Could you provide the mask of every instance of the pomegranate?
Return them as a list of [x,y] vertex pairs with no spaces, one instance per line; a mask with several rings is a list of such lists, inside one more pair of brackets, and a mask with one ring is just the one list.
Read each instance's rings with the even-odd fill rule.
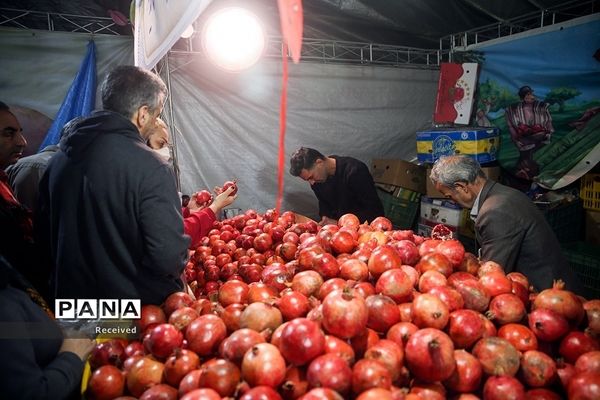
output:
[[[412,317],[412,322],[420,328],[434,328],[442,330],[448,322],[449,318],[449,311],[447,306],[437,297],[431,294],[425,293],[420,295],[413,300],[411,313]],[[372,318],[370,314],[368,318]]]
[[269,386],[260,385],[255,387],[251,388],[242,395],[239,399],[242,400],[281,400],[279,393]]
[[184,292],[175,292],[167,297],[162,307],[166,316],[169,317],[173,311],[179,308],[184,307],[190,307],[194,300],[190,295]]
[[324,353],[325,349],[325,336],[317,323],[305,318],[297,318],[287,323],[282,331],[279,345],[278,346],[282,356],[288,361],[295,365],[304,365],[308,363],[316,357]]
[[289,290],[282,293],[277,305],[282,315],[283,319],[287,321],[296,318],[303,317],[311,310],[311,303],[305,295],[297,291]]
[[600,373],[600,351],[591,351],[583,354],[579,356],[575,364],[575,369],[578,373],[581,372],[585,372]]
[[260,332],[266,329],[274,330],[284,321],[280,310],[273,306],[262,302],[256,302],[250,304],[245,308],[240,317],[240,326],[243,328],[248,328]]
[[139,399],[140,400],[177,400],[178,396],[178,391],[173,387],[166,384],[159,384],[151,387],[145,391]]
[[264,385],[272,387],[276,387],[282,383],[285,377],[285,361],[277,347],[269,343],[258,343],[245,353],[241,366],[242,378],[252,386]]
[[486,313],[487,317],[495,322],[499,325],[504,325],[510,323],[515,323],[521,321],[526,315],[525,307],[522,301],[515,295],[511,293],[506,293],[494,296],[489,304],[489,309]]
[[400,312],[395,302],[389,296],[381,295],[370,295],[365,300],[368,312],[367,327],[382,333],[386,332],[391,326],[400,321]]
[[126,357],[125,349],[121,341],[117,339],[110,339],[110,340],[97,344],[92,351],[89,358],[90,368],[94,370],[104,365],[113,365],[120,368]]
[[216,352],[221,342],[226,337],[226,326],[222,319],[215,315],[211,314],[205,314],[190,323],[187,327],[185,337],[188,343],[188,348],[193,351],[201,357],[210,355]]
[[471,354],[464,350],[454,350],[454,357],[456,361],[456,368],[451,376],[443,382],[444,386],[455,392],[462,393],[474,392],[478,390],[481,384],[482,376],[483,373],[481,363]]
[[563,289],[565,284],[561,281],[556,281],[552,288],[544,290],[536,296],[532,304],[532,310],[543,308],[554,311],[563,316],[569,322],[572,327],[576,327],[580,323],[584,316],[585,312],[581,300],[573,293]]
[[130,393],[139,398],[143,393],[145,391],[152,386],[162,383],[164,367],[164,364],[147,357],[144,357],[135,363],[127,374],[127,387]]
[[454,371],[456,364],[454,357],[454,346],[451,339],[442,331],[432,328],[424,328],[412,334],[405,346],[405,357],[408,368],[416,378],[426,382],[430,382],[441,381],[449,378]]
[[401,268],[395,268],[383,272],[377,280],[375,285],[375,289],[377,292],[389,297],[396,303],[401,303],[410,300],[412,295],[413,285],[407,274]]
[[174,350],[182,347],[184,337],[181,331],[180,331],[174,326],[170,324],[161,324],[150,330],[150,332],[144,338],[143,343],[146,350],[157,358],[167,358]]
[[194,352],[183,349],[177,349],[174,354],[169,357],[165,362],[164,373],[164,379],[170,386],[178,387],[182,379],[191,371],[197,369],[200,364],[200,359]]
[[386,338],[392,340],[404,349],[406,344],[406,343],[412,334],[419,330],[417,326],[410,322],[399,322],[391,327],[386,334]]
[[261,334],[251,329],[242,328],[233,332],[220,343],[219,350],[219,355],[223,358],[231,361],[237,364],[240,364],[245,353],[256,344],[265,342],[265,337]]
[[322,304],[322,323],[324,328],[330,333],[345,339],[351,338],[363,332],[367,328],[368,314],[368,308],[365,300],[361,296],[355,295],[346,290],[342,291],[338,290],[332,292],[325,297]]
[[334,354],[346,361],[350,367],[354,363],[355,359],[355,354],[353,348],[347,342],[336,337],[331,335],[325,335],[325,353],[329,353]]
[[185,394],[180,400],[221,400],[221,396],[217,392],[212,389],[208,388],[198,388],[200,389],[195,389]]
[[457,348],[469,349],[481,338],[483,337],[485,326],[481,314],[472,310],[462,309],[450,313],[449,320],[448,334]]
[[200,387],[210,388],[218,392],[220,396],[225,397],[233,396],[240,381],[241,376],[240,369],[233,363],[229,361],[221,359],[211,359],[204,363],[200,368],[201,372],[198,383]]
[[422,256],[421,258],[415,266],[415,268],[418,272],[422,274],[426,271],[433,270],[438,272],[442,274],[446,277],[448,277],[452,274],[453,270],[452,264],[448,258],[443,254],[435,251],[434,252],[430,252]]
[[323,387],[332,389],[341,394],[349,392],[352,375],[352,370],[345,360],[333,353],[328,353],[319,356],[311,361],[306,374],[307,380],[310,387]]
[[141,316],[138,322],[141,332],[144,332],[148,327],[152,325],[156,325],[167,322],[166,316],[162,309],[158,306],[154,305],[144,305],[141,309]]
[[487,400],[505,400],[509,399],[514,400],[526,400],[525,389],[523,385],[515,378],[511,376],[493,376],[488,378],[484,386],[483,393],[483,398]]
[[557,368],[553,359],[547,355],[537,350],[529,350],[524,353],[521,360],[521,365],[519,373],[523,381],[530,387],[545,387],[552,383],[557,377]]
[[194,320],[199,316],[199,313],[194,309],[190,307],[183,307],[176,310],[170,315],[168,323],[173,326],[180,331],[185,332],[185,328]]
[[457,240],[443,240],[437,247],[435,251],[445,256],[450,262],[454,269],[461,265],[465,254],[465,249],[461,242]]
[[93,400],[110,400],[123,394],[125,385],[125,378],[123,372],[113,365],[105,365],[101,366],[93,372],[88,383],[86,394],[86,398]]
[[385,339],[381,339],[367,349],[364,355],[364,359],[372,359],[380,362],[387,368],[391,375],[392,382],[396,382],[400,376],[401,372],[400,368],[403,364],[404,355],[404,351],[402,346],[391,340]]
[[381,362],[370,359],[361,359],[354,364],[352,371],[352,391],[356,394],[358,394],[372,388],[379,388],[390,389],[391,387],[392,380],[390,372]]
[[538,341],[534,333],[524,325],[511,323],[501,326],[497,333],[498,337],[502,338],[510,342],[518,351],[523,352],[531,350],[538,350]]
[[487,294],[491,297],[495,297],[502,294],[510,294],[512,291],[512,281],[502,272],[489,272],[479,276],[480,277],[479,281]]
[[531,389],[526,392],[526,398],[529,400],[561,400],[561,396],[557,393],[545,388],[537,388],[535,389]]
[[600,374],[591,372],[581,372],[574,375],[571,379],[568,385],[568,399],[594,400],[600,398]]
[[233,187],[233,191],[231,192],[229,196],[233,196],[236,195],[238,189],[236,180],[232,180],[234,181],[226,181],[223,185],[221,190],[224,191],[228,190],[231,187]]
[[484,372],[489,375],[504,375],[512,377],[517,373],[520,365],[520,354],[508,340],[497,337],[487,337],[479,340],[472,349],[472,353],[481,363]]
[[539,339],[544,341],[551,342],[557,340],[566,335],[569,330],[569,325],[567,320],[560,314],[550,309],[538,308],[531,311],[528,316],[528,324],[530,328]]
[[559,349],[559,353],[568,363],[574,364],[579,357],[583,354],[592,351],[596,351],[600,350],[600,347],[597,340],[582,332],[578,331],[571,331],[561,341]]
[[399,254],[392,246],[386,245],[380,245],[373,250],[367,264],[371,275],[376,279],[384,272],[391,269],[400,267],[402,261]]

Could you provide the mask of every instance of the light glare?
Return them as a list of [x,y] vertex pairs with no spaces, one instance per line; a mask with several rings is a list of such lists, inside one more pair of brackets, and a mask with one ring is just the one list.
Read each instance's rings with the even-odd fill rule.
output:
[[263,29],[256,16],[247,10],[242,8],[231,7],[220,10],[209,18],[203,30],[203,45],[207,55],[211,61],[221,68],[231,71],[238,71],[248,68],[258,61],[265,47],[265,39]]

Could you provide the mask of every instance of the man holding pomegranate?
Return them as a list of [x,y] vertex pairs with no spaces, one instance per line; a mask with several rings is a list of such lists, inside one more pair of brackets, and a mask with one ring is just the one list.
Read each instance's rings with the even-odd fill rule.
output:
[[174,174],[170,166],[146,145],[149,134],[154,128],[167,94],[166,86],[159,76],[149,71],[133,66],[119,66],[109,72],[101,87],[103,110],[95,112],[77,124],[67,139],[61,143],[60,149],[51,160],[40,185],[40,234],[51,255],[54,269],[52,280],[52,294],[55,298],[78,299],[141,299],[142,304],[161,304],[170,293],[183,290],[183,283],[180,277],[186,262],[189,239],[185,234]]
[[554,279],[562,279],[566,284],[566,288],[578,294],[583,294],[583,288],[577,276],[561,252],[561,246],[546,219],[525,194],[517,190],[487,179],[479,164],[474,158],[463,155],[441,157],[436,161],[431,171],[430,178],[440,192],[446,197],[455,201],[463,207],[471,209],[470,214],[475,223],[476,240],[480,245],[481,261],[493,261],[501,265],[506,273],[517,271],[527,276],[531,285],[538,291],[552,287]]
[[290,173],[310,183],[311,187],[319,202],[319,214],[321,218],[320,224],[335,224],[342,215],[350,213],[355,214],[361,222],[370,221],[384,214],[382,203],[377,194],[373,179],[367,166],[362,162],[354,158],[334,155],[325,156],[318,151],[311,148],[302,147],[293,153],[290,162]]

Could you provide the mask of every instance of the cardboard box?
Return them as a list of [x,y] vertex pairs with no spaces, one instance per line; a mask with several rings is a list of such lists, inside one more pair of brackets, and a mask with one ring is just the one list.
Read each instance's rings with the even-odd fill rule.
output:
[[[426,195],[431,198],[445,198],[443,194],[436,189],[433,183],[429,177],[431,171],[431,167],[428,167],[426,173]],[[488,178],[494,181],[498,181],[501,173],[501,169],[498,165],[493,167],[482,167],[483,171]]]
[[471,156],[475,158],[481,163],[487,163],[495,161],[500,143],[499,128],[466,127],[460,130],[453,128],[441,128],[417,132],[417,159],[421,162],[432,163],[442,156],[462,154]]
[[421,206],[420,217],[435,224],[444,224],[457,230],[460,224],[461,219],[462,207],[449,200],[433,199],[422,195],[421,202]]
[[600,246],[600,212],[587,210],[585,212],[585,242],[595,245]]
[[397,186],[421,193],[425,193],[426,187],[425,167],[404,160],[384,159],[376,159],[372,161],[371,173],[375,182],[378,183]]

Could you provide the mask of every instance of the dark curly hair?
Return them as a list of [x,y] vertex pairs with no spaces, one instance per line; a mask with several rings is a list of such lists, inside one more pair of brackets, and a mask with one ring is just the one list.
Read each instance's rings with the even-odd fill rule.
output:
[[308,169],[312,168],[317,160],[320,159],[324,160],[326,158],[323,154],[318,151],[314,149],[305,147],[301,147],[292,154],[290,161],[290,174],[293,176],[299,176],[303,169]]

